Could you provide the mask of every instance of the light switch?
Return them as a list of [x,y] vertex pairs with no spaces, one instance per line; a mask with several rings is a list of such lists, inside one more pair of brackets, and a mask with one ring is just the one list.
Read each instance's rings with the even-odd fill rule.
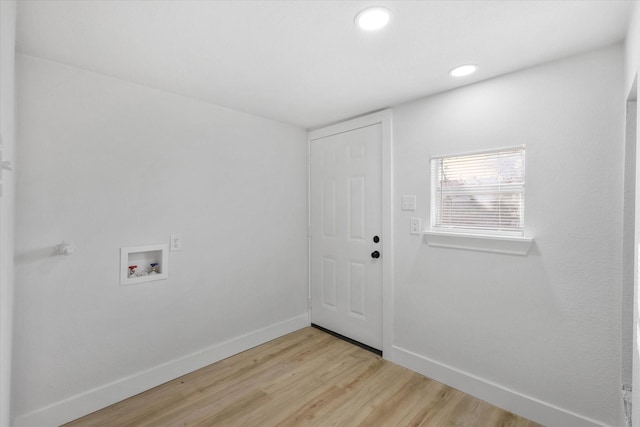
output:
[[401,198],[401,206],[402,210],[407,210],[412,211],[416,210],[416,196],[414,195],[403,195]]

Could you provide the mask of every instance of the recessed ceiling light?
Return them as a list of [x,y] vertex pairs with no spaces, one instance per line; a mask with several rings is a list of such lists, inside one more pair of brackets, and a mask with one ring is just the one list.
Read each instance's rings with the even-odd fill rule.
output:
[[463,77],[472,74],[477,71],[478,67],[477,65],[469,64],[467,65],[463,65],[453,68],[455,69],[450,70],[449,74],[453,77]]
[[358,13],[355,18],[355,22],[361,29],[369,31],[377,30],[383,28],[388,24],[390,17],[389,9],[381,7],[371,7],[366,9],[365,9]]

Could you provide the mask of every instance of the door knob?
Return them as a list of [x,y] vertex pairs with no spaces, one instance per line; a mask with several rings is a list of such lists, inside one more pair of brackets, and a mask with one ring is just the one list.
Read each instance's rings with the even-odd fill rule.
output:
[[378,243],[380,240],[379,235],[378,237],[377,235],[373,237],[373,241],[374,243]]
[[380,257],[380,253],[379,251],[375,251],[371,253],[371,257],[375,259],[379,258]]

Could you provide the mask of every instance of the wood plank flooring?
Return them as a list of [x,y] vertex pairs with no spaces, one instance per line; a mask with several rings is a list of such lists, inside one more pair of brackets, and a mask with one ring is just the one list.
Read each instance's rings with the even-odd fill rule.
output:
[[467,427],[474,426],[531,427],[539,425],[387,361],[367,351],[313,328],[305,328],[201,369],[67,424],[64,427],[147,426],[261,426],[351,426],[384,427],[407,426]]

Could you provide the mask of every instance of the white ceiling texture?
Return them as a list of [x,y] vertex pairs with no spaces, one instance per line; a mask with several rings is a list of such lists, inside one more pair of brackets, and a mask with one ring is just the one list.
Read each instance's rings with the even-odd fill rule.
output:
[[[564,0],[532,1],[382,1],[171,1],[127,0],[41,1],[19,0],[17,46],[18,52],[55,61],[121,79],[191,97],[215,104],[307,128],[312,128],[573,54],[623,41],[626,32],[632,1],[574,1]],[[364,32],[354,26],[354,17],[362,9],[373,5],[386,7],[391,13],[390,25],[377,32]],[[454,79],[447,74],[454,65],[477,63],[480,71],[465,79]]]

